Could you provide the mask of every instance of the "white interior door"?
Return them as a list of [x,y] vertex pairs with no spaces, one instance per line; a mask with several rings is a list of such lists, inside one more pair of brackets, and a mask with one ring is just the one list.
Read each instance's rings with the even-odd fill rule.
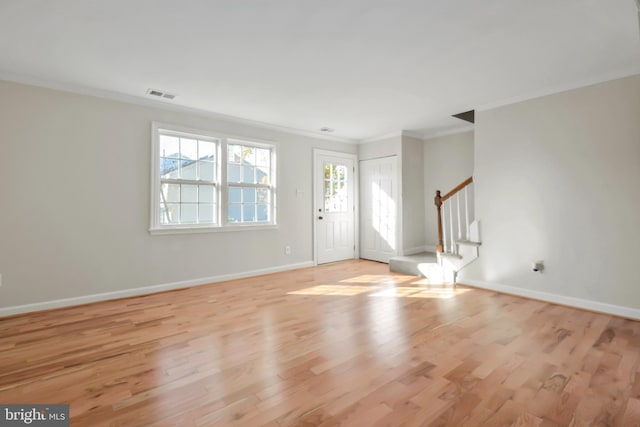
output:
[[360,257],[388,263],[390,258],[397,254],[397,216],[399,199],[398,195],[397,156],[391,156],[383,158],[361,161],[360,166]]
[[320,264],[355,258],[355,210],[354,206],[355,198],[355,156],[341,153],[334,153],[317,150],[314,156],[314,211],[316,251],[316,262]]

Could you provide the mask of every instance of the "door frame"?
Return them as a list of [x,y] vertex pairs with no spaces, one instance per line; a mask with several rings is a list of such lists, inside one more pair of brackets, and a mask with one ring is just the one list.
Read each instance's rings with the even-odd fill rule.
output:
[[312,184],[312,211],[313,233],[313,257],[314,265],[318,265],[318,255],[317,222],[316,217],[319,209],[318,202],[318,198],[319,194],[317,194],[319,176],[321,171],[318,168],[318,158],[322,156],[327,156],[338,157],[352,160],[353,164],[353,169],[352,174],[353,178],[353,207],[354,205],[353,218],[354,241],[355,249],[353,259],[358,259],[360,246],[359,243],[359,165],[356,153],[349,153],[313,148],[313,162],[312,169],[313,173]]

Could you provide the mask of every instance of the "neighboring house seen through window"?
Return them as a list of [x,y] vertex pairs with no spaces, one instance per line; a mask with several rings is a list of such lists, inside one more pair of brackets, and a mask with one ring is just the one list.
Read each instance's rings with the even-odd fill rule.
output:
[[261,142],[238,139],[203,131],[187,130],[153,123],[153,159],[151,232],[189,230],[211,231],[249,227],[275,225],[275,146]]
[[271,209],[271,149],[230,143],[227,146],[227,163],[228,203],[227,207],[228,215],[228,222],[233,223],[269,222]]
[[159,132],[160,158],[160,202],[159,207],[160,225],[166,225],[205,224],[209,225],[217,223],[216,207],[217,203],[216,155],[219,140],[182,136],[166,132]]

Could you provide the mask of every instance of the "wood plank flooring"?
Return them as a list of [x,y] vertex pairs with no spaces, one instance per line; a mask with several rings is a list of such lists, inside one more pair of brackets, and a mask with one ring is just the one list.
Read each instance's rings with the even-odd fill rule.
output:
[[385,264],[356,260],[317,267],[145,296],[0,319],[0,403],[70,403],[72,426],[433,426],[640,426],[640,322],[460,286],[455,289],[424,284],[416,277],[390,274]]

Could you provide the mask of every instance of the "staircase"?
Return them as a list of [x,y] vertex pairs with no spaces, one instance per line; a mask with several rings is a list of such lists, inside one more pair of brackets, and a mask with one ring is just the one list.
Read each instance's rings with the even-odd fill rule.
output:
[[431,278],[442,274],[439,270],[438,258],[436,253],[426,252],[417,254],[408,256],[400,256],[392,257],[389,261],[389,267],[391,271],[398,272],[411,275],[427,277]]
[[437,211],[438,223],[438,240],[437,253],[424,253],[415,255],[394,257],[389,260],[390,271],[426,277],[432,281],[443,283],[456,283],[458,272],[479,257],[479,249],[481,245],[479,231],[479,222],[474,220],[473,203],[473,178],[469,177],[443,196],[438,190],[434,200]]

